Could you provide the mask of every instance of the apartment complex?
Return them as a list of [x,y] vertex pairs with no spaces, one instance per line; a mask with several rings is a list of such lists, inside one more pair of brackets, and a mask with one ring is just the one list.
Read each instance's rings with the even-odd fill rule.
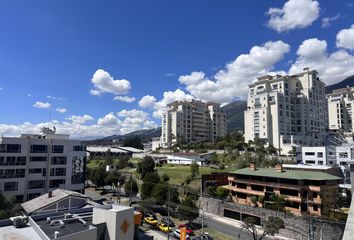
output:
[[341,178],[324,172],[314,171],[290,170],[284,170],[281,164],[277,165],[276,168],[257,168],[255,164],[251,163],[250,167],[237,170],[228,174],[228,185],[223,186],[230,191],[233,201],[240,204],[251,205],[253,204],[251,198],[254,196],[258,197],[263,196],[265,202],[271,202],[272,195],[280,194],[285,196],[288,200],[285,206],[285,210],[297,215],[300,215],[304,213],[321,216],[322,201],[323,193],[331,188],[337,188]]
[[265,145],[272,145],[281,150],[281,154],[286,155],[296,146],[319,146],[323,145],[326,137],[327,121],[327,101],[325,95],[325,85],[317,76],[317,71],[305,68],[303,72],[290,76],[283,76],[279,75],[273,76],[268,75],[257,78],[257,80],[249,85],[249,91],[247,105],[247,109],[244,116],[245,122],[245,141],[259,139],[264,141]]
[[167,111],[162,114],[162,133],[159,146],[163,148],[167,148],[172,146],[177,143],[194,143],[206,141],[214,141],[216,137],[226,135],[226,117],[220,108],[220,104],[210,102],[206,103],[196,100],[191,100],[187,101],[175,101],[167,105]]
[[56,132],[45,127],[41,134],[23,134],[19,137],[0,137],[0,192],[6,195],[11,195],[16,197],[17,201],[23,201],[28,200],[54,189],[59,188],[81,192],[84,193],[84,174],[86,158],[86,150],[81,141],[69,139],[69,135],[54,134]]
[[343,133],[350,136],[351,140],[353,140],[353,131],[354,127],[353,122],[354,94],[354,88],[346,87],[348,88],[336,89],[331,94],[327,94],[328,104],[328,113],[329,129]]

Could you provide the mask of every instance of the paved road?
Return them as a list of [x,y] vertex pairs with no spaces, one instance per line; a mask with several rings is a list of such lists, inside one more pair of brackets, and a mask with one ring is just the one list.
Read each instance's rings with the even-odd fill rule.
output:
[[206,217],[205,220],[206,223],[208,228],[214,229],[227,235],[235,237],[235,239],[239,239],[246,240],[250,239],[250,240],[254,239],[250,236],[250,234],[245,231],[247,230],[242,230],[241,228],[220,222],[209,217]]

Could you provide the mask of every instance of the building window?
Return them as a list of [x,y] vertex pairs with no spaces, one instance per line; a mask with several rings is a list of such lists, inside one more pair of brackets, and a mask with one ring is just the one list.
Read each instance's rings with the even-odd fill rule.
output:
[[348,153],[346,152],[340,152],[339,155],[340,158],[348,158]]
[[317,152],[317,157],[319,158],[323,158],[323,152]]
[[313,160],[308,160],[307,159],[306,164],[315,164],[315,161]]
[[318,161],[318,165],[323,165],[323,161]]
[[20,153],[21,151],[21,145],[19,144],[0,144],[0,152],[11,153]]
[[4,191],[17,191],[18,189],[18,182],[5,182],[4,185]]
[[50,176],[66,176],[66,169],[64,168],[51,168],[50,171]]
[[315,204],[313,206],[313,211],[318,211],[318,206],[319,205]]
[[62,145],[53,145],[52,148],[52,153],[63,153],[64,151],[64,146]]
[[47,153],[47,145],[31,145],[31,153]]
[[28,188],[31,189],[45,188],[45,180],[31,180],[33,181],[28,181]]
[[56,188],[60,187],[61,184],[65,184],[65,179],[57,179],[53,180],[50,180],[49,183],[49,187],[52,188]]
[[86,147],[81,145],[76,145],[78,146],[73,146],[73,151],[86,151]]
[[67,162],[67,158],[65,157],[52,157],[51,160],[51,164],[58,165],[65,165]]
[[42,168],[30,168],[29,170],[29,174],[41,174],[42,172]]
[[30,161],[37,162],[46,162],[47,161],[47,157],[30,157]]
[[315,152],[305,152],[305,156],[315,156]]

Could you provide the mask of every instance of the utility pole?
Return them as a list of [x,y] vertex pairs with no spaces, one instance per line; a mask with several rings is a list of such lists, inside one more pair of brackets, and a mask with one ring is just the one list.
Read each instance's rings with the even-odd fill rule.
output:
[[132,204],[132,185],[133,181],[132,177],[132,173],[130,173],[130,189],[129,200],[129,204],[130,208]]
[[170,184],[168,184],[168,197],[167,208],[168,218],[167,220],[168,224],[167,228],[168,226],[167,230],[168,228],[167,233],[167,240],[169,240],[170,235],[169,231],[170,225],[170,213],[169,209],[170,203]]

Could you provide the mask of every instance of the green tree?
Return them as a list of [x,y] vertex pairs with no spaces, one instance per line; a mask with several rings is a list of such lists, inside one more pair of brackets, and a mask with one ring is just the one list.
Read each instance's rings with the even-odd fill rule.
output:
[[103,166],[99,166],[101,167],[98,167],[91,169],[89,178],[95,185],[95,187],[103,187],[105,183],[106,173],[105,167]]
[[216,196],[216,186],[211,186],[207,187],[206,191],[207,189],[207,194],[208,194],[212,196]]
[[215,195],[219,198],[224,199],[228,196],[229,196],[229,190],[221,186],[217,186],[219,187],[216,187]]
[[273,209],[279,212],[285,211],[284,210],[285,206],[288,200],[287,200],[286,196],[280,194],[276,194],[271,196],[271,200],[273,203]]
[[199,175],[199,164],[198,166],[197,162],[193,161],[193,162],[190,166],[191,170],[191,174],[193,180],[194,179]]
[[260,240],[264,239],[266,235],[274,237],[277,233],[278,235],[280,228],[284,228],[284,224],[283,220],[277,217],[272,217],[272,216],[268,218],[268,220],[264,223],[263,228],[261,231],[257,229],[256,224],[256,219],[253,217],[247,217],[244,221],[243,225],[243,229],[245,229],[252,235],[253,239],[254,240]]
[[137,183],[134,179],[130,179],[125,183],[124,188],[125,192],[128,196],[132,195],[133,196],[137,195],[138,191],[139,191]]
[[346,200],[338,190],[337,188],[330,188],[325,191],[323,191],[322,202],[323,209],[322,212],[324,217],[334,220],[339,220],[341,215],[343,214],[342,206],[343,208],[346,204]]
[[141,195],[142,199],[146,199],[151,197],[152,191],[155,185],[156,184],[160,182],[160,178],[158,174],[155,172],[148,172],[150,173],[146,173],[143,179],[143,183],[141,187]]
[[114,170],[114,171],[109,172],[106,176],[104,180],[105,182],[105,184],[112,186],[112,185],[116,187],[117,188],[119,183],[120,187],[121,186],[124,184],[125,178],[118,170]]
[[129,159],[126,157],[122,157],[118,160],[117,167],[119,169],[123,169],[127,167],[128,167],[129,163]]
[[178,214],[181,219],[186,219],[184,220],[192,221],[198,217],[199,215],[199,210],[195,203],[190,197],[186,197],[178,207],[177,210]]
[[135,137],[131,137],[124,139],[123,144],[124,147],[131,147],[139,149],[143,149],[143,145],[141,139],[137,136],[133,136]]
[[167,173],[163,173],[161,176],[161,180],[164,182],[168,182],[170,179],[169,175]]
[[145,174],[152,172],[153,172],[155,167],[155,163],[153,159],[149,156],[145,156],[142,161],[138,162],[137,167],[137,171],[141,176],[142,180],[145,176]]
[[14,199],[12,199],[3,195],[0,192],[0,220],[8,218],[12,216],[13,216],[14,212]]
[[257,202],[258,200],[257,196],[252,196],[250,199],[252,203],[253,204],[255,205],[253,206],[257,206]]
[[155,199],[157,204],[163,205],[166,204],[166,201],[168,197],[169,185],[166,183],[157,183],[159,184],[155,184],[153,188],[151,193],[151,197]]

